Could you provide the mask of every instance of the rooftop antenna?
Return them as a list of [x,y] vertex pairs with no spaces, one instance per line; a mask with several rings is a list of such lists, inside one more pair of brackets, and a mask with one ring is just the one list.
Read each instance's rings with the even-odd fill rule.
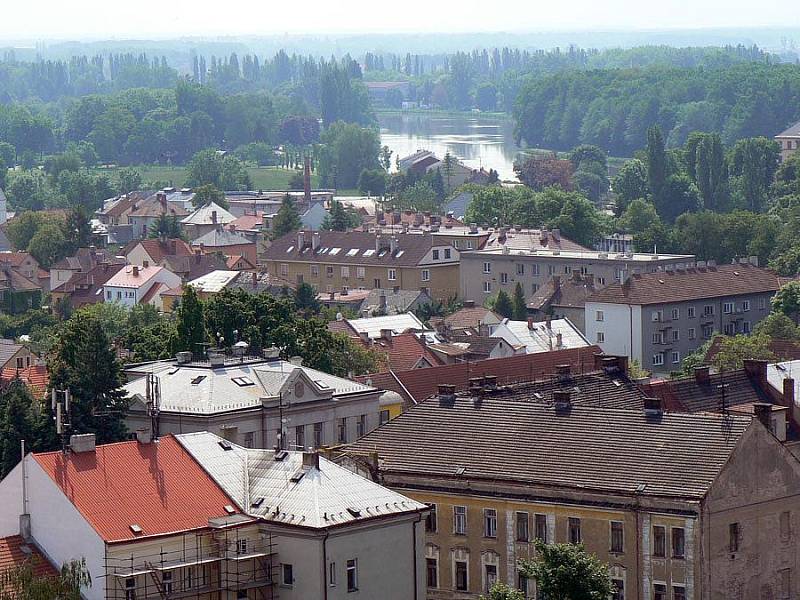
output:
[[65,419],[69,419],[71,395],[68,389],[58,390],[54,388],[51,393],[51,408],[54,414],[54,418],[56,425],[56,431],[61,440],[62,453],[66,454],[68,450],[68,436],[71,429],[71,423]]
[[160,382],[153,372],[148,372],[146,378],[146,398],[147,414],[150,419],[151,427],[151,442],[157,442],[160,435],[160,404],[161,400],[160,391]]

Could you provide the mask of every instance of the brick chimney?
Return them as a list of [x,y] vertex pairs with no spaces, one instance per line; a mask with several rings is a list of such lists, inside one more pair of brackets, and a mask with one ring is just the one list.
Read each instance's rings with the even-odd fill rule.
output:
[[215,210],[214,209],[211,213],[211,220],[212,224],[217,224],[217,211]]
[[134,265],[132,269],[132,274],[134,277],[138,277],[139,275],[139,267],[135,265]]
[[382,328],[380,331],[380,337],[385,340],[387,341],[391,341],[392,339],[393,334],[393,330],[388,328]]
[[311,161],[310,157],[306,156],[304,163],[304,199],[307,207],[309,207],[311,203]]
[[555,407],[557,411],[569,411],[571,408],[571,392],[568,390],[554,390],[553,393],[553,400]]
[[767,382],[767,367],[768,361],[755,359],[744,359],[744,368],[746,373],[751,380],[755,380],[759,386],[766,390]]
[[694,374],[696,383],[700,385],[706,385],[710,384],[710,367],[706,365],[694,367]]
[[438,396],[440,403],[453,403],[456,398],[456,386],[451,384],[438,384],[437,388]]
[[529,316],[527,319],[527,324],[528,330],[533,330],[534,328],[534,318]]
[[755,416],[766,428],[772,432],[772,425],[771,421],[772,409],[772,405],[768,403],[754,403],[753,408]]
[[795,399],[795,380],[792,378],[784,378],[782,387],[783,395],[783,404],[791,409],[794,407]]

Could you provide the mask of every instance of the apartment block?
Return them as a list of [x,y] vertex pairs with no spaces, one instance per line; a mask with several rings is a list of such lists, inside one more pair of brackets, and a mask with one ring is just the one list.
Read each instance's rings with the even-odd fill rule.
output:
[[626,355],[637,361],[647,370],[663,373],[679,369],[684,358],[719,332],[726,335],[749,334],[758,322],[769,314],[771,298],[781,286],[776,273],[749,263],[718,266],[699,262],[696,268],[674,269],[632,276],[596,292],[587,299],[585,306],[586,336],[592,343],[596,343],[609,353]]

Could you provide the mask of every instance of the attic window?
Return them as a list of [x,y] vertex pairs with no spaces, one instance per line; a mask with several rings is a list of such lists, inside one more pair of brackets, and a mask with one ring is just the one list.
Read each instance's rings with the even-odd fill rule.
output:
[[349,249],[346,255],[352,257],[352,256],[356,256],[358,254],[359,250],[358,248]]
[[143,530],[141,526],[137,524],[131,524],[129,527],[132,532],[136,535],[143,533]]
[[330,387],[320,380],[314,380],[314,384],[315,382],[320,388],[324,389],[328,389]]
[[380,258],[387,254],[388,250],[384,248],[379,251],[377,256]]
[[397,258],[401,257],[404,253],[404,250],[400,250],[396,253],[395,257]]
[[461,476],[464,475],[466,471],[466,467],[458,467],[455,472],[456,477],[457,476]]
[[173,375],[179,371],[180,370],[179,367],[175,367],[177,368],[171,369],[172,370],[168,371],[168,375]]
[[281,451],[276,452],[274,456],[274,460],[279,462],[284,460],[287,456],[288,452],[284,450],[279,450]]
[[225,512],[229,514],[235,514],[236,510],[235,509],[232,505],[225,505],[224,508]]
[[305,471],[301,469],[296,472],[295,473],[290,479],[291,482],[296,483],[300,481],[304,476],[305,475]]
[[251,508],[259,508],[263,503],[265,499],[264,497],[257,497],[251,504]]
[[231,380],[239,386],[243,387],[255,385],[253,381],[249,377],[244,376],[240,377],[235,377]]
[[205,375],[201,375],[192,379],[191,382],[192,385],[197,385],[203,381],[206,377]]
[[226,440],[220,440],[218,443],[221,448],[226,451],[231,451],[232,449],[232,445]]
[[364,251],[363,256],[365,257],[369,257],[376,253],[374,249],[368,249]]
[[287,253],[291,253],[294,249],[294,248],[293,244],[292,246],[289,246],[286,251]]
[[331,248],[329,252],[329,255],[337,255],[341,250],[341,248],[335,247],[333,248]]
[[357,518],[361,516],[361,511],[357,509],[352,507],[348,507],[347,510],[350,515]]

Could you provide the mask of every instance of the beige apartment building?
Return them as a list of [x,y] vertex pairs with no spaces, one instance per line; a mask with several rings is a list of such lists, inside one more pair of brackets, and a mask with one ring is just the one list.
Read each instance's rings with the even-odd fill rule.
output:
[[405,234],[389,235],[360,231],[299,231],[275,240],[265,253],[264,261],[267,272],[283,280],[311,284],[321,293],[348,291],[352,289],[370,289],[385,288],[426,291],[433,299],[444,301],[459,294],[459,251],[445,241],[441,241],[429,234]]
[[781,161],[785,161],[787,159],[794,153],[800,150],[800,122],[798,122],[774,137],[779,144],[781,153]]
[[475,600],[499,581],[523,590],[528,598],[536,598],[535,582],[526,580],[517,569],[518,560],[533,557],[536,538],[547,543],[581,543],[609,567],[618,600],[737,600],[798,598],[800,558],[795,550],[800,522],[800,464],[769,430],[770,405],[754,404],[755,415],[666,412],[660,400],[645,397],[621,371],[619,358],[604,358],[602,371],[585,374],[564,373],[540,383],[499,386],[494,376],[470,382],[470,390],[456,394],[454,386],[440,385],[439,395],[423,401],[352,445],[348,458],[387,486],[430,506],[425,551],[428,600]]

